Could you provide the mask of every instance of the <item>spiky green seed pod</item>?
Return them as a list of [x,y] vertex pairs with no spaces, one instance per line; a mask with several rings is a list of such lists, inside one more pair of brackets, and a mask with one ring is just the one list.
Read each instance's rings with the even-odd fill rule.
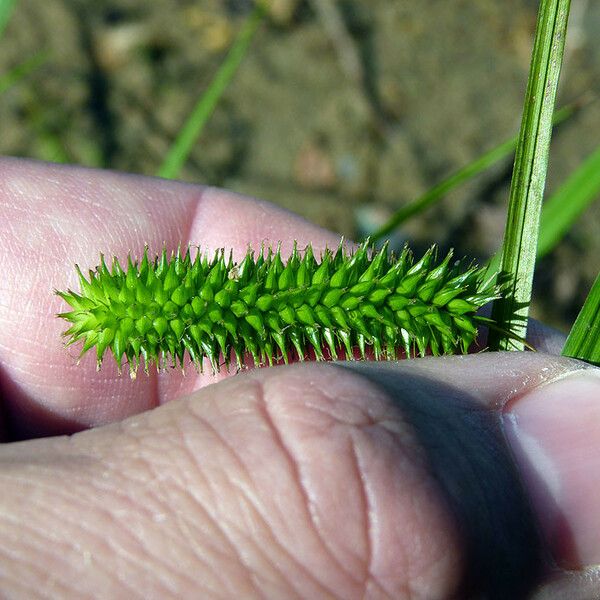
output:
[[200,252],[192,259],[190,250],[168,257],[165,250],[151,262],[146,251],[139,265],[129,258],[124,270],[115,257],[110,270],[104,261],[86,278],[77,267],[82,291],[57,292],[74,310],[57,315],[70,322],[68,345],[83,340],[82,354],[96,346],[98,368],[109,349],[120,367],[125,357],[134,376],[142,361],[146,370],[152,362],[162,369],[168,363],[183,366],[186,352],[198,369],[207,356],[215,372],[234,355],[238,369],[244,365],[244,356],[250,354],[257,365],[289,360],[291,354],[303,359],[311,349],[316,359],[364,356],[370,347],[375,359],[447,354],[466,351],[476,338],[479,323],[487,320],[475,314],[479,308],[498,296],[499,288],[491,281],[484,281],[484,269],[453,262],[451,252],[439,263],[433,247],[417,262],[407,247],[397,257],[388,254],[387,247],[377,252],[366,242],[351,254],[341,246],[336,252],[326,250],[317,261],[310,246],[300,254],[295,247],[288,261],[283,262],[280,251],[262,250],[256,259],[251,249],[237,265],[222,249],[211,259]]

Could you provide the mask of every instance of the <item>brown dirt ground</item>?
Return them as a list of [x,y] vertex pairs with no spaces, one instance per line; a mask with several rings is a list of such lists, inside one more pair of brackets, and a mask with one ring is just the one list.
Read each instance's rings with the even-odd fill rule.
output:
[[[331,23],[318,10],[326,3],[315,0],[272,0],[272,15],[257,34],[241,68],[200,138],[183,172],[182,179],[221,186],[271,200],[351,238],[366,233],[400,207],[461,166],[518,130],[537,4],[535,0],[458,0],[452,1],[344,0],[335,4],[347,35],[341,41],[331,34]],[[20,0],[0,44],[0,73],[40,51],[48,53],[45,65],[0,97],[0,153],[154,174],[185,117],[206,88],[249,10],[249,1],[105,0]],[[409,223],[393,237],[396,244],[408,239],[418,251],[434,241],[462,253],[486,259],[501,243],[511,164],[507,161],[448,196],[441,204]],[[567,331],[600,267],[600,203],[596,203],[577,223],[564,242],[539,265],[533,314]],[[600,2],[574,1],[559,103],[564,103],[598,90],[600,71]],[[553,142],[547,189],[551,192],[600,143],[600,102],[594,102],[558,129]]]

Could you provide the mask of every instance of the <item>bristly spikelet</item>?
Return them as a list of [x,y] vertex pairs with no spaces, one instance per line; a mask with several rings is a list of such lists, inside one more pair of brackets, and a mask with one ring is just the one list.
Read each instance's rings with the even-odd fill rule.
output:
[[341,246],[336,252],[326,250],[317,261],[310,246],[301,254],[295,249],[285,263],[279,251],[263,250],[256,258],[250,249],[238,265],[220,249],[212,259],[199,252],[192,259],[190,250],[167,257],[166,251],[150,262],[146,249],[141,263],[133,263],[130,256],[124,271],[115,257],[110,271],[104,260],[86,279],[77,266],[82,291],[57,292],[74,310],[57,315],[70,322],[68,345],[83,340],[82,354],[96,346],[98,368],[108,348],[120,366],[125,356],[133,376],[143,360],[145,370],[151,362],[161,369],[168,363],[183,365],[186,352],[199,369],[207,356],[215,372],[219,370],[221,358],[227,365],[233,351],[238,368],[242,368],[245,354],[251,354],[256,365],[269,364],[282,359],[287,363],[291,353],[304,359],[311,348],[316,359],[353,357],[355,349],[364,358],[368,346],[376,359],[394,359],[403,352],[407,356],[466,352],[476,337],[478,324],[487,320],[475,314],[478,309],[498,296],[499,288],[491,281],[484,281],[485,269],[453,262],[451,252],[439,263],[433,247],[417,262],[407,247],[397,257],[388,254],[387,246],[377,252],[366,242],[351,254]]

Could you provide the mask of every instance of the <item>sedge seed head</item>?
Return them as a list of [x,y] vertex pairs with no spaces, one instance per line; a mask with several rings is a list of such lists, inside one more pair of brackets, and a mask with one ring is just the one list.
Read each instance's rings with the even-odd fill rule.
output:
[[463,353],[471,346],[484,319],[476,314],[479,308],[499,296],[500,288],[491,280],[484,280],[485,269],[452,260],[452,252],[439,262],[434,246],[417,261],[407,247],[397,256],[388,253],[387,246],[377,252],[367,241],[351,253],[340,246],[336,252],[326,250],[317,261],[310,246],[300,253],[296,248],[285,262],[280,251],[263,251],[256,257],[250,249],[238,264],[221,249],[211,258],[198,250],[193,258],[190,249],[167,257],[166,251],[150,260],[147,249],[138,263],[129,256],[124,269],[114,257],[111,270],[101,256],[100,265],[86,277],[78,270],[81,291],[56,292],[72,309],[57,315],[68,322],[67,345],[83,341],[82,354],[95,347],[99,368],[106,353],[112,354],[120,368],[125,359],[133,376],[140,365],[182,366],[187,354],[199,370],[208,357],[214,373],[233,356],[237,367],[242,369],[245,355],[251,355],[256,366],[286,361],[295,354],[302,360],[312,351],[316,359],[353,357],[356,351],[363,359],[371,347],[375,359]]

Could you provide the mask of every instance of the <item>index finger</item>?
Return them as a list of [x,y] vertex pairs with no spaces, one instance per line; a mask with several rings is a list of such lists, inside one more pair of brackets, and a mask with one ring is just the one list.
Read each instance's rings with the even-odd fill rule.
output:
[[67,307],[53,290],[79,289],[74,262],[85,272],[98,264],[100,253],[123,260],[130,254],[139,258],[147,246],[151,254],[191,244],[209,252],[222,247],[232,250],[235,258],[243,256],[249,245],[254,248],[281,243],[283,253],[290,252],[295,239],[300,247],[310,242],[315,250],[337,246],[340,237],[271,204],[214,188],[106,171],[4,158],[0,160],[0,331],[0,387],[3,391],[3,409],[11,427],[21,437],[69,432],[122,419],[213,381],[213,376],[182,375],[177,369],[132,380],[119,376],[114,361],[107,359],[98,373],[92,351],[78,363],[78,349],[65,349],[61,336],[66,324],[55,317]]

